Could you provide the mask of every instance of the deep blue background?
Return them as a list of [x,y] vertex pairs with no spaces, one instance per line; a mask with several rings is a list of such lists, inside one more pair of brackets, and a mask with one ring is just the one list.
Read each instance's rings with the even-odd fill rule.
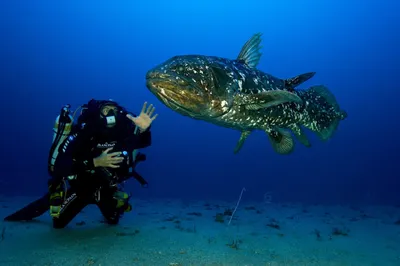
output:
[[[210,1],[20,1],[15,0],[0,2],[0,26],[1,158],[0,194],[17,195],[40,195],[46,191],[48,149],[51,144],[53,123],[61,107],[68,103],[75,108],[92,98],[105,99],[111,98],[138,113],[145,100],[156,105],[159,116],[153,126],[153,146],[145,151],[149,159],[137,168],[151,183],[150,189],[140,189],[135,180],[130,182],[129,189],[142,198],[159,197],[236,200],[243,186],[247,189],[244,199],[262,201],[264,193],[271,192],[274,201],[295,201],[329,203],[354,203],[399,204],[399,109],[399,26],[398,5],[395,0],[331,1]],[[264,133],[256,132],[251,135],[238,155],[232,154],[240,133],[184,117],[166,108],[145,88],[145,71],[175,55],[192,54],[215,55],[234,59],[245,42],[256,32],[263,32],[263,54],[258,69],[285,79],[309,71],[317,71],[316,77],[299,87],[303,88],[322,83],[329,87],[349,116],[340,126],[333,139],[324,143],[309,133],[314,147],[307,149],[298,144],[294,154],[285,157],[274,153]]]

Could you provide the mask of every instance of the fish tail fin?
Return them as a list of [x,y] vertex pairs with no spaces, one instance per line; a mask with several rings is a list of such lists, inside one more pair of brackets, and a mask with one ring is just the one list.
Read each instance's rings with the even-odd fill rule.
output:
[[294,149],[294,141],[289,131],[281,129],[282,128],[275,128],[272,130],[267,130],[265,131],[268,136],[268,137],[275,152],[285,155],[292,153]]
[[341,121],[347,118],[347,112],[341,109],[333,93],[326,87],[322,85],[317,85],[319,86],[314,86],[304,91],[302,96],[300,96],[303,100],[303,101],[308,103],[306,109],[310,118],[308,122],[304,124],[304,126],[316,133],[322,140],[327,140],[331,138],[336,131]]
[[290,91],[294,91],[294,88],[305,82],[313,77],[316,73],[317,72],[309,72],[307,73],[301,74],[291,78],[284,80],[285,85],[286,89]]

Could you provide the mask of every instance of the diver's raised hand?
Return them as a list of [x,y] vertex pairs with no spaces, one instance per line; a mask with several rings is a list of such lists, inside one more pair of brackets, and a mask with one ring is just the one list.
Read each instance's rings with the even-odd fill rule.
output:
[[127,117],[129,119],[137,126],[139,127],[139,128],[142,132],[146,130],[156,118],[157,118],[158,114],[155,114],[153,117],[154,110],[155,112],[155,108],[151,103],[148,107],[146,111],[147,103],[148,102],[145,102],[142,108],[140,115],[136,117],[131,116],[133,115],[128,114]]
[[120,167],[118,164],[122,163],[124,159],[124,157],[119,155],[121,155],[121,152],[117,152],[109,153],[107,153],[113,149],[114,148],[109,148],[104,151],[97,157],[93,159],[94,166],[97,167],[103,167],[118,168]]

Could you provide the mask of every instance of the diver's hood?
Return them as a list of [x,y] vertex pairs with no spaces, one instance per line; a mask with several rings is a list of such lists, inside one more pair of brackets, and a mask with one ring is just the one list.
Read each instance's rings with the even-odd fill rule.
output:
[[87,104],[83,105],[80,117],[78,118],[78,122],[81,126],[88,127],[98,133],[102,135],[106,134],[111,134],[118,131],[123,128],[126,128],[128,123],[131,121],[125,116],[129,113],[117,103],[111,100],[99,100],[91,99]]

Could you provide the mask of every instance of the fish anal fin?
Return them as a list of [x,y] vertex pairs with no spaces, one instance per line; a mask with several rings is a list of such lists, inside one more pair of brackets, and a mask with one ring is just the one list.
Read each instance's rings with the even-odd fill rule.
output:
[[260,51],[261,47],[260,45],[261,43],[261,33],[256,33],[245,43],[240,52],[236,60],[246,65],[251,68],[256,68],[262,55]]
[[302,144],[307,147],[311,147],[311,144],[308,139],[306,134],[302,128],[299,125],[295,124],[291,124],[293,125],[289,125],[288,127],[293,133],[296,137],[298,141]]
[[240,138],[234,150],[234,153],[237,154],[241,149],[242,148],[245,141],[249,135],[250,135],[251,131],[242,131]]

